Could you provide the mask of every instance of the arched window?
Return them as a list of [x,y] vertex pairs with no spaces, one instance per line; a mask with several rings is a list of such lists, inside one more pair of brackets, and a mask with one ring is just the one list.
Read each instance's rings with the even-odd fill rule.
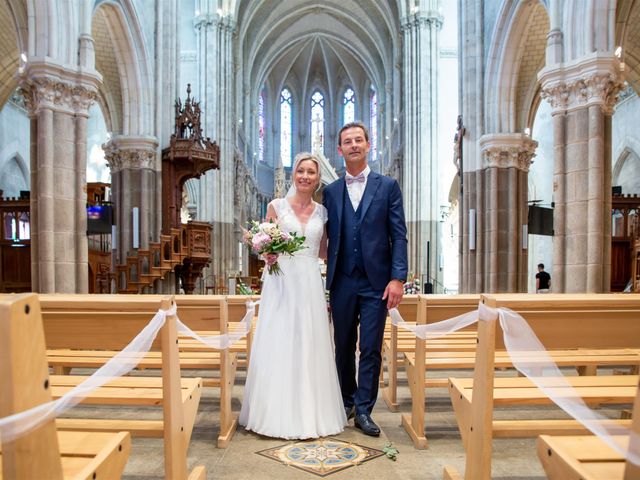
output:
[[352,88],[348,87],[343,96],[342,107],[343,105],[343,125],[355,121],[355,94]]
[[378,154],[378,142],[377,121],[378,111],[377,96],[375,90],[372,88],[370,92],[370,126],[369,130],[370,138],[370,146],[371,144],[370,152],[371,160],[373,161],[377,160]]
[[265,162],[265,155],[264,157],[265,149],[265,113],[264,109],[265,101],[265,96],[264,89],[262,89],[258,98],[258,160],[261,164]]
[[281,93],[280,100],[280,128],[281,132],[280,137],[280,150],[282,165],[285,167],[291,167],[292,163],[292,129],[293,107],[291,92],[286,88],[284,88]]
[[325,107],[324,97],[321,92],[316,90],[311,97],[311,128],[312,134],[311,141],[312,151],[315,153],[323,153],[324,139],[324,105]]

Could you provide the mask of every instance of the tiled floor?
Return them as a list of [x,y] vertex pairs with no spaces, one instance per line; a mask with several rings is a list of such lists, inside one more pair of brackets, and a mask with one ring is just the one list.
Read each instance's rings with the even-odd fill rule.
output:
[[[433,389],[428,392],[426,435],[429,443],[427,450],[415,450],[409,437],[401,426],[401,413],[390,413],[380,398],[372,415],[383,431],[379,438],[368,437],[353,427],[353,420],[342,434],[334,437],[347,442],[351,442],[382,450],[388,442],[399,450],[396,462],[384,456],[327,476],[331,480],[360,479],[441,479],[444,466],[451,465],[464,472],[465,455],[455,419],[446,389]],[[279,463],[256,453],[260,451],[288,443],[283,440],[262,437],[242,429],[238,430],[228,449],[216,449],[215,444],[219,419],[217,389],[205,388],[191,441],[188,458],[189,466],[205,465],[208,479],[250,480],[271,479],[312,479],[321,477]],[[541,479],[545,477],[536,455],[534,439],[496,439],[494,443],[493,478],[518,480]],[[134,439],[130,459],[125,470],[125,480],[163,478],[163,444],[161,439]],[[399,398],[401,412],[410,412],[409,390],[404,376],[400,379]],[[235,390],[234,410],[239,411],[244,379],[243,372],[239,372]],[[139,411],[122,409],[121,415],[139,416]],[[538,407],[537,414],[554,414]],[[527,411],[522,411],[520,415],[527,416]]]

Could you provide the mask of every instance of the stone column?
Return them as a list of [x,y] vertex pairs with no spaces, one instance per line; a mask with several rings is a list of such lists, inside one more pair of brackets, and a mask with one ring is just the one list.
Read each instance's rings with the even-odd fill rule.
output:
[[235,90],[233,60],[233,38],[237,27],[231,15],[220,16],[208,3],[194,21],[198,41],[199,89],[199,99],[203,113],[203,133],[217,142],[220,147],[220,170],[210,170],[200,179],[200,188],[204,193],[204,200],[198,220],[213,223],[212,244],[212,266],[203,275],[213,274],[224,277],[231,271],[237,270],[238,260],[238,252],[237,243],[240,239],[241,232],[234,222],[233,210],[234,200],[234,147],[235,143],[233,126]]
[[20,86],[31,120],[32,143],[31,148],[31,177],[32,193],[31,197],[32,267],[32,286],[35,291],[42,292],[82,293],[88,291],[88,250],[86,234],[86,122],[89,108],[94,101],[101,78],[97,72],[78,71],[46,61],[35,61],[27,64],[21,76]]
[[[460,95],[460,111],[465,129],[462,139],[460,200],[459,233],[460,237],[459,254],[460,264],[459,289],[461,293],[476,293],[487,291],[488,285],[483,284],[485,266],[483,252],[485,247],[483,243],[483,210],[477,208],[484,203],[484,191],[483,176],[476,173],[482,169],[483,160],[479,140],[484,133],[485,117],[484,73],[485,55],[485,40],[484,36],[485,24],[483,2],[475,0],[459,0],[460,50],[460,73],[459,77]],[[469,227],[474,220],[475,235],[470,235]]]
[[149,248],[149,242],[159,238],[159,232],[150,230],[155,223],[153,217],[157,210],[161,210],[162,205],[155,205],[155,186],[160,184],[161,171],[155,170],[158,143],[156,137],[115,136],[104,145],[105,157],[110,166],[112,179],[112,199],[115,210],[114,214],[116,221],[116,259],[118,264],[123,264],[128,256],[133,256],[137,254],[132,243],[133,238],[132,209],[136,206],[139,210],[139,232],[140,248],[145,249]]
[[483,277],[482,281],[488,292],[527,292],[527,251],[524,247],[523,226],[527,224],[528,172],[538,143],[525,134],[491,134],[480,137],[480,146],[482,154],[482,169],[475,172],[476,182],[471,182],[471,191],[479,179],[483,187],[483,200],[475,204],[476,211],[482,222],[482,228],[477,229],[477,236],[482,236],[483,249],[475,254],[484,256],[483,261],[485,268],[481,270]]
[[537,75],[542,85],[542,95],[552,104],[554,121],[554,236],[553,274],[552,284],[554,292],[608,292],[610,287],[611,199],[611,162],[610,155],[611,117],[617,94],[623,87],[622,66],[614,55],[598,52],[567,64],[559,64],[546,67]]
[[[75,197],[75,250],[77,287],[76,290],[79,293],[88,293],[88,241],[87,234],[86,193]],[[75,183],[74,187],[76,192],[86,192],[87,138],[88,105],[81,110],[82,114],[78,113],[75,118],[75,135],[76,150],[75,155]]]
[[[403,125],[405,129],[404,156],[405,160],[402,170],[402,184],[408,233],[409,270],[421,274],[428,273],[431,280],[438,280],[441,275],[437,267],[437,261],[441,246],[439,242],[439,213],[437,189],[438,179],[437,146],[438,84],[436,68],[438,56],[438,36],[442,26],[442,17],[434,11],[420,11],[405,18],[402,23],[404,64],[403,88],[405,101]],[[427,257],[427,242],[430,242],[430,263]],[[431,271],[426,271],[429,262]]]

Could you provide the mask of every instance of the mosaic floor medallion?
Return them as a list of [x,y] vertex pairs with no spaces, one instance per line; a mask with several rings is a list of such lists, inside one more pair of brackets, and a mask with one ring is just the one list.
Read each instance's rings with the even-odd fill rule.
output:
[[337,472],[383,455],[382,451],[368,447],[331,438],[321,439],[291,443],[257,452],[258,454],[282,463],[314,474],[323,477]]

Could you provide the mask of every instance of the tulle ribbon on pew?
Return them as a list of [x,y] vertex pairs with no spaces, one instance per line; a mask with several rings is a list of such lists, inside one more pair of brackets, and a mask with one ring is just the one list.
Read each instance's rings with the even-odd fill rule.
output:
[[56,400],[42,404],[28,410],[0,419],[0,442],[12,441],[40,426],[78,404],[91,392],[116,378],[126,375],[137,366],[142,359],[149,351],[158,333],[164,324],[167,317],[176,316],[177,325],[179,333],[190,336],[199,340],[214,349],[222,350],[227,349],[244,336],[251,330],[253,318],[255,314],[255,307],[259,302],[248,301],[246,314],[233,332],[215,336],[201,337],[196,334],[179,320],[176,315],[177,309],[175,302],[169,310],[159,310],[143,329],[123,350],[119,352],[87,379]]
[[212,336],[201,336],[192,330],[178,319],[177,323],[178,329],[178,333],[187,336],[191,337],[203,343],[216,350],[224,350],[229,348],[249,333],[252,327],[252,321],[255,315],[255,306],[259,305],[260,301],[247,301],[247,310],[242,320],[234,327],[234,331],[225,334]]
[[166,321],[167,316],[175,315],[176,307],[174,303],[169,310],[159,310],[145,327],[123,350],[119,352],[87,379],[56,400],[42,404],[28,410],[0,419],[0,440],[4,442],[14,440],[40,426],[81,402],[90,392],[116,378],[127,374],[135,367],[149,350],[158,333]]
[[[567,413],[600,438],[614,450],[634,464],[640,465],[640,436],[627,427],[605,424],[609,419],[589,408],[561,372],[524,318],[516,312],[506,308],[494,309],[479,302],[478,310],[442,321],[431,324],[417,325],[405,322],[397,309],[391,309],[389,313],[393,325],[406,329],[421,339],[432,339],[444,336],[471,325],[480,319],[485,321],[497,319],[503,331],[504,342],[514,367],[533,382],[539,388],[555,403]],[[629,436],[629,445],[628,450],[615,440],[620,436]]]

